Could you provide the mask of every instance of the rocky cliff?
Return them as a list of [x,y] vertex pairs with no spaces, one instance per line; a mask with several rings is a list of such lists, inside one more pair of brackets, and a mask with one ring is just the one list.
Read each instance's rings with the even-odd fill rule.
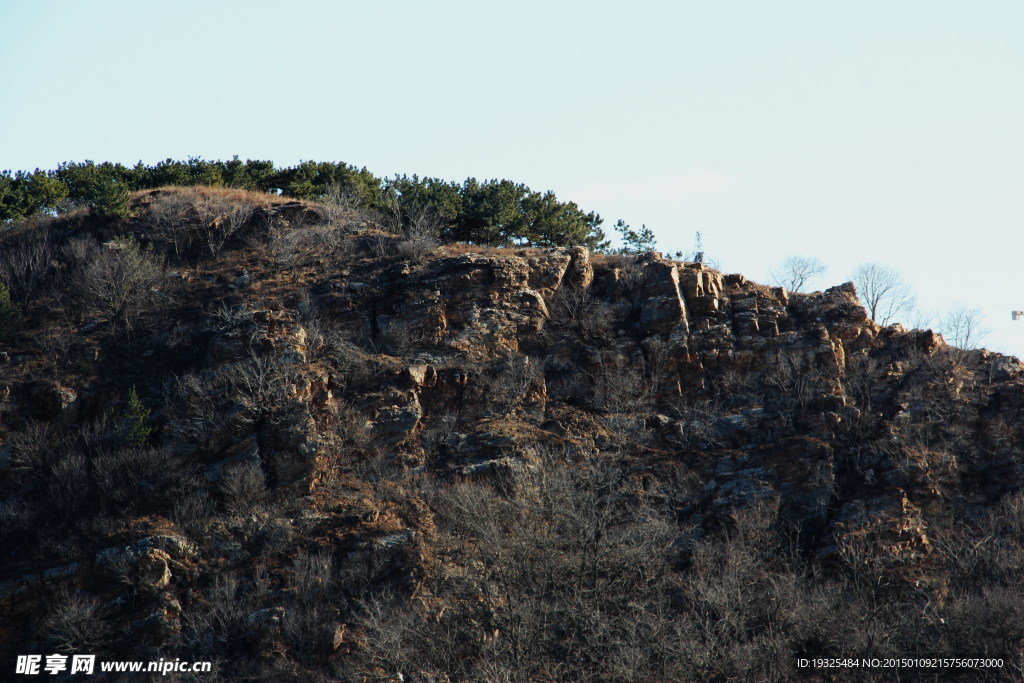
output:
[[656,254],[600,255],[581,249],[481,249],[389,234],[369,215],[259,198],[226,199],[215,212],[182,209],[181,191],[162,190],[135,197],[136,219],[114,227],[82,216],[45,221],[4,237],[8,250],[46,249],[36,287],[0,349],[1,611],[5,655],[56,650],[140,659],[178,656],[214,660],[225,678],[365,678],[789,678],[799,656],[993,656],[1019,667],[1024,626],[1020,590],[1024,421],[1024,366],[1015,358],[951,348],[934,332],[879,326],[867,318],[851,283],[810,294],[793,293]]

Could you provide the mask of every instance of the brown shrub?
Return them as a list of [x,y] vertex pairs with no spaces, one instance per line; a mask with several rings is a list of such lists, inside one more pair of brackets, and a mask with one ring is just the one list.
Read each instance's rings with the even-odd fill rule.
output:
[[76,283],[86,306],[96,313],[107,317],[111,324],[111,333],[116,334],[119,327],[124,329],[130,336],[145,307],[152,305],[164,275],[163,266],[149,251],[141,249],[132,239],[114,241],[77,274]]

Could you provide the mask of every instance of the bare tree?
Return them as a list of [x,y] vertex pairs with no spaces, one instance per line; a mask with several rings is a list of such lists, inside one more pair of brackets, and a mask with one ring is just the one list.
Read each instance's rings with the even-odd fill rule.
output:
[[503,417],[510,417],[518,407],[522,407],[528,403],[529,396],[539,386],[543,387],[544,380],[540,362],[526,356],[508,353],[502,363],[496,379],[488,389],[486,398],[495,412]]
[[983,317],[980,309],[976,308],[969,309],[963,306],[958,306],[945,314],[939,321],[938,330],[950,344],[961,349],[976,349],[989,331],[982,327]]
[[[567,467],[566,452],[557,447],[538,446],[532,465],[510,468],[500,479],[496,488],[477,482],[462,482],[432,494],[441,533],[439,553],[469,569],[456,583],[440,576],[431,589],[453,607],[433,616],[415,612],[406,622],[400,612],[381,625],[372,603],[365,606],[366,632],[378,642],[370,642],[369,656],[386,662],[391,652],[408,644],[418,670],[440,670],[457,674],[456,678],[491,679],[484,672],[500,674],[496,680],[660,678],[656,675],[667,663],[672,621],[667,616],[668,594],[675,585],[671,567],[677,530],[647,494],[614,459],[586,458]],[[666,643],[665,649],[655,645],[637,657],[635,643]],[[387,662],[392,671],[411,667],[408,660]],[[629,660],[629,676],[608,668]],[[549,675],[565,666],[576,675]]]
[[50,611],[43,623],[42,630],[49,645],[62,651],[75,651],[94,650],[102,644],[110,634],[110,628],[103,618],[101,601],[87,594],[70,592],[65,588],[53,599]]
[[196,203],[196,198],[194,194],[181,192],[166,192],[158,195],[151,205],[148,219],[151,226],[151,234],[156,238],[173,246],[175,258],[179,258],[191,245],[192,237],[191,233]]
[[793,292],[803,292],[808,282],[824,274],[827,270],[826,266],[819,258],[795,255],[790,255],[777,268],[772,270],[770,277],[775,284]]
[[915,298],[910,288],[896,270],[880,264],[871,262],[862,264],[856,268],[851,277],[855,284],[861,299],[868,311],[869,317],[883,325],[887,325],[900,315],[908,313],[914,306]]
[[143,309],[153,299],[152,291],[162,276],[162,265],[130,239],[113,242],[79,273],[76,284],[90,307],[109,318],[114,332],[119,323],[130,334]]
[[320,204],[330,225],[336,228],[343,228],[347,232],[352,231],[357,224],[366,219],[366,212],[358,196],[349,191],[339,184],[335,184],[320,199]]
[[7,285],[13,298],[18,301],[23,310],[27,310],[30,303],[43,286],[51,270],[52,243],[48,231],[42,228],[26,231],[20,239],[7,239],[0,251],[0,281]]
[[257,205],[252,199],[234,199],[215,195],[207,196],[203,191],[194,188],[179,192],[164,192],[156,196],[151,205],[148,219],[151,223],[153,236],[173,248],[176,258],[183,256],[199,243],[207,248],[211,256],[215,257],[235,238],[241,236],[254,225],[253,219]]
[[223,200],[210,200],[202,207],[203,211],[202,220],[198,226],[197,232],[203,240],[208,248],[211,256],[216,257],[229,241],[250,224],[254,211],[254,206],[248,203],[234,202]]

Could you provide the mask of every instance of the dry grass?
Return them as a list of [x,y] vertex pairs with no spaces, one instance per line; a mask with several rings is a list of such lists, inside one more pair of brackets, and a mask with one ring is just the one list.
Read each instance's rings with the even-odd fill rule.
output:
[[364,210],[340,203],[330,198],[322,202],[313,200],[298,200],[293,197],[240,188],[205,186],[168,186],[132,192],[132,209],[145,209],[159,198],[169,196],[187,198],[198,204],[211,201],[226,204],[234,202],[252,207],[270,208],[298,201],[305,205],[318,210],[333,222],[340,222],[365,218]]
[[202,186],[163,186],[158,188],[138,191],[132,193],[132,202],[133,208],[146,208],[157,198],[168,195],[186,197],[198,202],[207,199],[215,199],[225,202],[238,202],[267,208],[277,204],[282,204],[292,200],[282,196],[256,191],[237,188]]
[[437,257],[455,257],[468,254],[476,256],[489,257],[504,257],[515,256],[523,258],[530,258],[543,256],[551,248],[535,247],[504,247],[477,245],[459,242],[441,244],[434,252]]

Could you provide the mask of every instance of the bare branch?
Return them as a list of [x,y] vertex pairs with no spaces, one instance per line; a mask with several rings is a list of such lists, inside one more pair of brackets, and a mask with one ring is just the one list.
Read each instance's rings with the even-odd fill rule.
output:
[[938,324],[938,330],[950,344],[961,349],[973,349],[977,348],[989,331],[982,326],[983,316],[979,308],[968,309],[963,306],[958,306],[950,311],[941,318]]
[[819,258],[795,255],[791,255],[786,258],[777,269],[772,271],[771,278],[775,284],[793,292],[803,292],[808,282],[824,274],[828,269]]
[[870,318],[883,325],[887,325],[895,321],[896,317],[907,313],[914,307],[915,298],[910,288],[895,269],[876,263],[867,263],[859,265],[851,277],[855,284],[861,299],[867,309]]

